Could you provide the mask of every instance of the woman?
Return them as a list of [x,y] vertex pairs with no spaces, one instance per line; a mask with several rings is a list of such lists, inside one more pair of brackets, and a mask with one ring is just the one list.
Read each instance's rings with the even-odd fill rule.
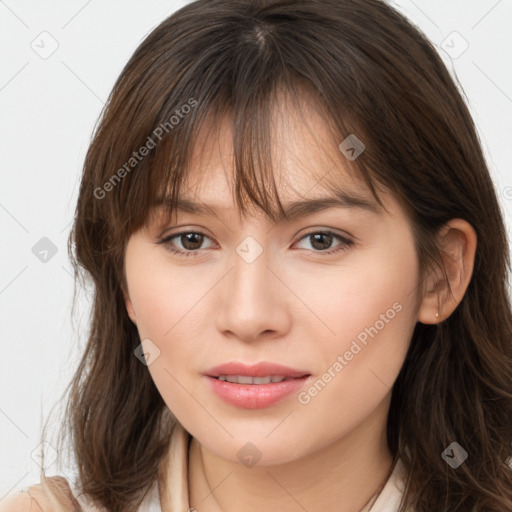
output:
[[117,81],[86,157],[70,247],[74,250],[77,277],[84,270],[96,287],[89,342],[70,389],[67,419],[79,481],[53,476],[18,496],[5,510],[175,511],[334,510],[341,512],[508,511],[512,509],[511,445],[512,433],[512,384],[511,311],[507,293],[508,250],[502,217],[471,117],[449,73],[427,39],[403,17],[381,1],[195,1],[176,12],[155,29],[138,48]]

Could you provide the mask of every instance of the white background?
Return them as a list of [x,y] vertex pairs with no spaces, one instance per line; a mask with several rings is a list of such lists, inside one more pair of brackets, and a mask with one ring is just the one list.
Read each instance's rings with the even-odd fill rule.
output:
[[[30,455],[39,443],[42,422],[60,397],[74,370],[83,344],[84,321],[73,330],[71,311],[73,283],[66,245],[74,210],[81,167],[94,125],[114,82],[128,59],[147,33],[169,15],[187,2],[152,0],[141,2],[85,0],[63,0],[48,2],[0,0],[0,339],[2,356],[0,360],[0,499],[39,480],[39,467]],[[476,123],[505,214],[509,233],[512,222],[512,173],[511,169],[512,59],[512,2],[505,0],[402,0],[391,3],[418,25],[438,48],[450,70],[458,76]],[[58,252],[46,262],[39,261],[31,249],[43,237],[50,238]],[[59,47],[44,60],[32,47],[49,50],[54,44]],[[82,296],[78,308],[80,317],[87,317],[88,303]],[[451,58],[441,47],[451,52]]]

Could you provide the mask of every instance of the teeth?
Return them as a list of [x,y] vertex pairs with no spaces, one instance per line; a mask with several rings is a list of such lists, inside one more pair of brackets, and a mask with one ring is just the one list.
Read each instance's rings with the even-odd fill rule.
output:
[[219,375],[218,378],[219,380],[226,381],[231,383],[246,384],[264,384],[275,383],[283,381],[286,379],[284,376],[277,376],[255,377],[236,375]]

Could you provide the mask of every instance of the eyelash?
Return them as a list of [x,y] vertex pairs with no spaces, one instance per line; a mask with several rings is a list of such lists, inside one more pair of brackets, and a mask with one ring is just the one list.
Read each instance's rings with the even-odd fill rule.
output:
[[[354,242],[332,231],[327,230],[323,231],[313,231],[306,234],[297,241],[300,241],[312,235],[317,234],[331,235],[343,243],[328,251],[312,251],[323,256],[329,255],[346,250],[355,243]],[[167,250],[181,257],[187,257],[194,256],[200,252],[200,250],[192,251],[185,251],[174,248],[171,244],[171,240],[180,236],[188,234],[197,234],[209,238],[207,235],[201,232],[191,231],[185,231],[173,234],[157,242],[157,244],[165,245]]]

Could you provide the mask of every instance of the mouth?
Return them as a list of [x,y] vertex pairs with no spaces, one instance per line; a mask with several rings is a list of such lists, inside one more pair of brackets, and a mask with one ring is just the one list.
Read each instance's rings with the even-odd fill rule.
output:
[[251,366],[236,362],[232,362],[211,369],[204,374],[213,392],[225,402],[234,406],[247,409],[257,409],[271,406],[291,395],[295,391],[299,391],[311,375],[309,372],[266,362],[259,363]]
[[292,380],[297,377],[288,377],[276,375],[271,375],[263,377],[254,377],[242,375],[220,375],[216,378],[219,380],[232,383],[248,385],[261,385],[273,383],[278,383],[287,380]]

